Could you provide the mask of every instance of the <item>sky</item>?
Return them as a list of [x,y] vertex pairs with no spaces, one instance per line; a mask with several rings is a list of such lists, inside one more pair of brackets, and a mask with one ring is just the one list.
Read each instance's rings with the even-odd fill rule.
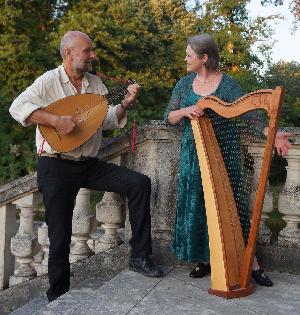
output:
[[267,16],[271,14],[280,14],[284,16],[284,20],[277,22],[277,24],[272,23],[271,25],[275,32],[273,38],[277,41],[274,46],[272,52],[272,57],[274,63],[280,60],[289,61],[296,61],[300,63],[300,29],[293,34],[292,30],[293,26],[293,16],[290,12],[288,6],[291,1],[284,0],[284,6],[269,6],[265,7],[260,4],[260,0],[252,0],[248,6],[250,13],[250,17],[255,17],[258,15],[263,16]]

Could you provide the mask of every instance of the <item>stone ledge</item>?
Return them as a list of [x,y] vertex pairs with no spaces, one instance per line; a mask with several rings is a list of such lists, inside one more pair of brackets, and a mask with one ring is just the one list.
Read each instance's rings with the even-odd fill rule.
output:
[[[91,257],[78,262],[72,265],[71,270],[72,275],[71,278],[71,288],[75,288],[80,287],[80,284],[87,279],[96,277],[104,283],[108,281],[118,274],[128,266],[128,254],[129,250],[128,245],[126,243],[118,247],[102,253],[91,256]],[[47,275],[43,275],[32,280],[7,289],[0,292],[0,314],[3,315],[8,314],[14,310],[24,305],[33,299],[39,297],[46,292],[48,285],[48,280]]]
[[257,256],[258,260],[265,269],[270,270],[275,270],[281,272],[286,272],[296,274],[300,274],[300,266],[299,262],[300,260],[300,248],[298,247],[290,248],[286,247],[282,247],[273,245],[265,246],[257,245]]

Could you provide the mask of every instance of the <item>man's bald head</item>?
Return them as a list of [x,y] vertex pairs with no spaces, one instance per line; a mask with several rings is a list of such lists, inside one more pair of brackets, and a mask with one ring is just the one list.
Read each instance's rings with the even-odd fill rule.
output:
[[84,39],[90,41],[91,41],[89,37],[84,33],[79,31],[69,31],[62,37],[60,45],[60,54],[63,60],[65,59],[65,49],[69,48],[73,49],[76,45],[76,41],[77,42],[82,39]]

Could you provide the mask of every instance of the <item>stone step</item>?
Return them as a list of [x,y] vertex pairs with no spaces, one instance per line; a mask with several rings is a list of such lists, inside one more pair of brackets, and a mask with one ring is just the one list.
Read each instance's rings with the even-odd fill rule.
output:
[[193,279],[188,277],[189,270],[181,267],[166,271],[167,275],[163,278],[147,278],[140,274],[127,270],[122,272],[108,282],[101,284],[95,279],[82,283],[80,287],[72,290],[58,299],[46,305],[42,297],[33,301],[12,313],[16,315],[57,315],[62,314],[75,315],[94,315],[98,314],[113,315],[151,315],[155,314],[164,315],[181,315],[218,314],[222,315],[273,314],[281,314],[298,315],[300,307],[300,276],[275,272],[269,273],[275,285],[271,288],[262,287],[258,286],[253,294],[247,297],[236,299],[228,300],[208,294],[207,290],[210,286],[210,277],[199,279]]

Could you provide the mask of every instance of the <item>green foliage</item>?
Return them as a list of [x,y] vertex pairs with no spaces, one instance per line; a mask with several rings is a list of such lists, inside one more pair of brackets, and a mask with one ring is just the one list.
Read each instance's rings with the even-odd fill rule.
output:
[[169,97],[171,89],[177,80],[184,72],[184,66],[183,62],[186,37],[196,31],[196,17],[194,13],[186,11],[184,1],[157,1],[135,0],[131,1],[106,0],[102,1],[88,1],[80,2],[62,18],[59,28],[52,35],[53,48],[57,49],[60,38],[68,29],[76,29],[86,32],[93,40],[98,61],[96,65],[97,70],[118,77],[129,77],[135,79],[143,88],[141,94],[138,108],[142,108],[144,118],[159,118]]
[[296,62],[285,62],[281,61],[277,63],[270,66],[265,75],[264,83],[266,87],[270,88],[274,88],[277,86],[283,86],[285,89],[285,93],[282,112],[281,115],[281,126],[293,126],[300,127],[300,93],[299,89],[300,83],[300,64]]
[[238,72],[240,68],[247,69],[256,69],[262,65],[263,60],[258,57],[252,50],[252,46],[256,44],[258,51],[263,55],[264,61],[268,60],[271,46],[271,42],[264,41],[273,33],[268,25],[268,21],[276,17],[259,17],[255,19],[250,18],[246,5],[251,1],[247,0],[212,0],[210,1],[203,1],[200,12],[200,17],[198,21],[198,25],[199,31],[212,34],[219,45],[221,58],[223,69],[227,72]]
[[[246,7],[247,1],[220,0],[196,1],[199,5],[192,10],[186,10],[186,1],[180,0],[72,0],[68,1],[58,0],[46,0],[16,1],[0,0],[0,137],[1,141],[0,152],[0,183],[25,175],[33,171],[35,166],[34,127],[24,128],[12,120],[8,112],[11,101],[42,73],[60,64],[59,45],[61,36],[68,30],[79,30],[88,34],[94,42],[97,59],[95,69],[111,76],[135,79],[142,87],[139,99],[136,106],[137,123],[150,119],[161,119],[164,110],[176,81],[187,72],[184,59],[186,41],[187,37],[201,31],[212,34],[219,43],[223,69],[237,78],[246,92],[264,87],[265,82],[256,69],[262,64],[262,60],[251,51],[251,45],[267,41],[271,32],[266,18],[250,19]],[[298,107],[289,107],[285,124],[298,124],[291,117],[299,117]],[[269,46],[264,45],[260,49],[268,58]],[[276,75],[274,71],[268,74],[268,85]],[[128,128],[131,128],[134,112],[130,111]],[[116,84],[105,81],[108,87],[113,88]],[[290,83],[287,76],[285,84]],[[298,95],[293,98],[298,102]],[[116,131],[110,135],[117,135]]]

